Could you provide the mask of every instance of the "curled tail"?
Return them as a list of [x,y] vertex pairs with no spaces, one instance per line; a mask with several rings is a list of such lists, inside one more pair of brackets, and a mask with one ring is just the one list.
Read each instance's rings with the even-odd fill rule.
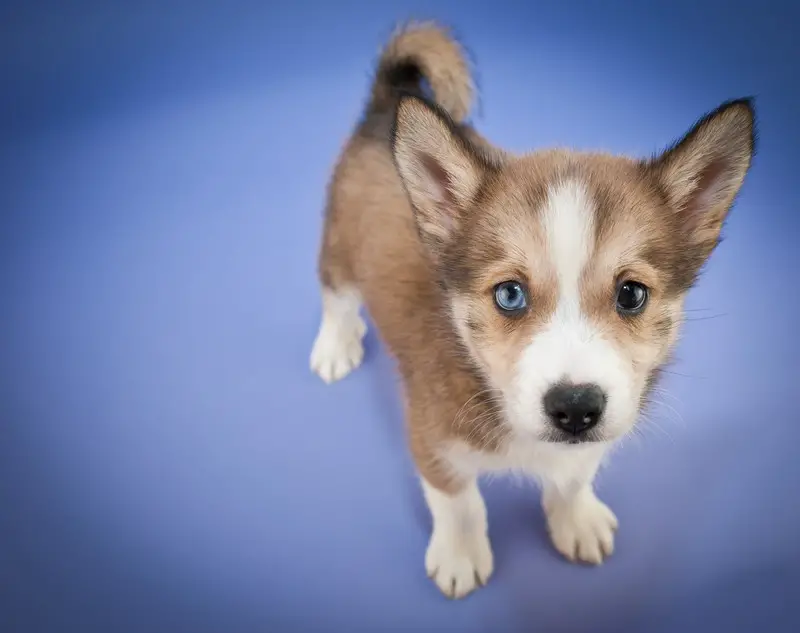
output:
[[398,90],[418,92],[421,88],[420,84],[423,79],[427,81],[438,104],[445,109],[456,122],[463,122],[471,110],[476,90],[464,49],[445,28],[431,22],[405,24],[397,29],[381,52],[372,90],[370,107],[375,110],[391,109],[396,101]]

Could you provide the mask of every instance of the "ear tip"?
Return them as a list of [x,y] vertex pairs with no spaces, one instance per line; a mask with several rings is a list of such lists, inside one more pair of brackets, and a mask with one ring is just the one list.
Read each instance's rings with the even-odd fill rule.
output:
[[755,103],[756,99],[754,96],[745,96],[728,100],[724,102],[711,112],[706,115],[705,119],[711,119],[717,116],[722,115],[747,118],[754,124],[756,116],[756,107]]
[[751,155],[755,153],[757,141],[757,128],[756,97],[751,95],[729,100],[723,103],[705,117],[704,118],[705,122],[715,119],[719,120],[721,118],[731,123],[735,122],[735,125],[749,136],[750,151]]
[[730,107],[735,107],[739,116],[743,117],[744,123],[749,129],[751,154],[755,153],[758,139],[757,120],[756,97],[751,95],[739,98],[730,102]]
[[397,91],[397,107],[398,109],[407,107],[411,107],[414,102],[418,102],[422,100],[420,96],[413,92],[401,89]]
[[755,107],[756,97],[753,95],[748,95],[737,98],[729,100],[727,103],[730,106],[736,106],[745,108],[751,112],[755,112]]
[[390,142],[390,146],[393,153],[395,148],[398,134],[398,127],[409,114],[415,106],[414,102],[420,100],[415,94],[401,90],[397,94],[397,102],[396,100],[394,115],[392,116],[389,136]]
[[429,110],[430,106],[424,98],[412,92],[404,91],[398,91],[393,120],[393,130],[396,129],[398,122],[402,122],[407,117],[412,116],[415,112],[419,113],[425,110]]
[[747,109],[749,116],[750,133],[751,155],[755,155],[758,147],[759,135],[758,124],[758,120],[755,96],[750,96],[745,98],[746,103],[745,106]]
[[756,100],[755,96],[748,96],[737,100],[738,105],[749,118],[753,126],[755,126],[757,109],[756,106]]
[[390,144],[394,152],[398,136],[398,128],[405,126],[412,120],[437,120],[445,126],[453,135],[458,127],[446,110],[437,103],[415,92],[398,91],[395,109],[390,131]]
[[728,111],[738,116],[746,118],[751,126],[755,127],[756,117],[756,98],[753,96],[745,96],[725,102],[718,108],[718,112]]
[[395,118],[407,115],[415,110],[418,112],[432,113],[448,123],[452,122],[452,118],[446,110],[438,103],[416,92],[410,91],[398,91],[398,95],[396,109]]
[[750,153],[755,154],[758,137],[758,118],[756,114],[756,99],[754,94],[746,97],[742,97],[731,102],[731,105],[736,107],[739,111],[739,115],[745,118],[745,125],[750,128]]

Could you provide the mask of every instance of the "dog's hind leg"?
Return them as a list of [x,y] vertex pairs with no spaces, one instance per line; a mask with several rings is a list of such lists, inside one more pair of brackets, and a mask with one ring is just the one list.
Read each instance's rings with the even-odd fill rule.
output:
[[324,381],[329,384],[343,378],[360,365],[363,359],[364,350],[362,342],[367,330],[366,324],[360,315],[362,300],[354,278],[349,260],[344,232],[346,227],[332,204],[327,213],[319,261],[318,271],[321,288],[322,312],[320,328],[313,346],[310,359],[311,369]]

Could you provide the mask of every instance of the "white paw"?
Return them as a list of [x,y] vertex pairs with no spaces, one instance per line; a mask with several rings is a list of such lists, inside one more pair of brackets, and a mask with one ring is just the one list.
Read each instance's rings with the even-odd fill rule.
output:
[[602,502],[589,490],[576,497],[573,501],[568,503],[561,500],[555,500],[546,506],[549,532],[555,548],[568,559],[574,562],[580,561],[597,565],[613,553],[615,532],[618,526],[617,518],[607,505]]
[[323,322],[318,335],[314,343],[310,359],[310,367],[324,382],[330,384],[343,378],[359,366],[363,360],[364,350],[362,341],[367,329],[366,325],[360,317],[356,315],[346,322]]
[[485,585],[493,571],[493,556],[488,536],[481,531],[472,531],[460,534],[454,539],[452,534],[433,532],[426,554],[425,562],[427,574],[447,597],[454,599],[463,598],[478,587]]

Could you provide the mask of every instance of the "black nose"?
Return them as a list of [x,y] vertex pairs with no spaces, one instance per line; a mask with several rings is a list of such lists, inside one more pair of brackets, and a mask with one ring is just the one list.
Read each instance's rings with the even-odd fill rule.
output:
[[576,436],[586,432],[597,424],[601,418],[606,404],[606,397],[604,393],[598,386],[590,384],[582,385],[559,384],[550,388],[544,397],[544,410],[554,426],[563,431]]

